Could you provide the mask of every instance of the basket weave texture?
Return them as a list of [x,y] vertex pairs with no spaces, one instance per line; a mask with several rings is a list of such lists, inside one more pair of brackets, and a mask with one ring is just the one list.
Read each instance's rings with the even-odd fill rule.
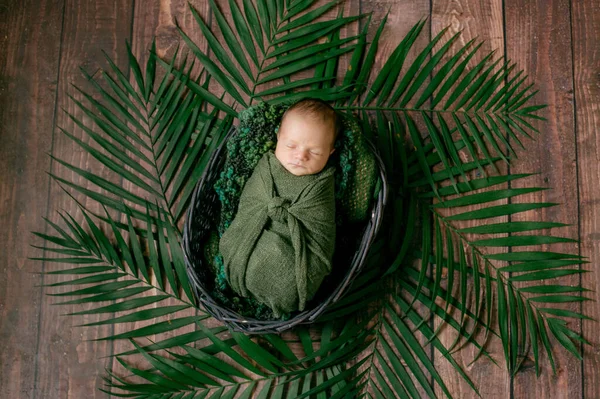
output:
[[[339,300],[363,266],[366,254],[380,225],[387,195],[387,187],[383,163],[371,144],[364,139],[354,119],[346,116],[342,117],[344,127],[341,139],[336,144],[336,156],[330,159],[338,169],[336,173],[336,209],[339,237],[337,241],[332,274],[326,278],[317,294],[303,312],[297,312],[279,320],[269,319],[269,309],[250,298],[241,298],[245,308],[239,304],[240,298],[235,298],[236,302],[232,302],[227,294],[232,291],[225,287],[226,281],[219,268],[219,257],[215,255],[216,243],[235,215],[240,195],[245,183],[262,155],[275,147],[276,134],[282,115],[290,104],[271,105],[261,103],[239,113],[240,124],[237,128],[232,127],[221,145],[212,155],[204,174],[197,183],[184,223],[183,248],[190,282],[198,299],[209,313],[235,331],[258,334],[263,333],[279,333],[296,325],[311,323],[333,303]],[[373,192],[373,187],[377,187],[375,198]],[[249,315],[248,306],[253,310]]]

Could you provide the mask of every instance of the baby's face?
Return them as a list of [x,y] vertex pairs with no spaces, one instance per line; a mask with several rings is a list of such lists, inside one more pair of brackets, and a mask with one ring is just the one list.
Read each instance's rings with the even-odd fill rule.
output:
[[328,125],[323,123],[317,122],[308,117],[304,117],[295,113],[291,113],[286,116],[284,121],[281,125],[278,132],[278,138],[275,153],[276,157],[289,172],[297,176],[316,174],[324,168],[327,162],[329,157],[334,151],[334,139],[333,124]]

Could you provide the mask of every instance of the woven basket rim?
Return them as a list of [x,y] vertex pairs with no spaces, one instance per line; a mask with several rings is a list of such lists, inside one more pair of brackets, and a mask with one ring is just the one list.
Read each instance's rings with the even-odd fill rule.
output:
[[303,311],[286,320],[260,320],[242,315],[217,303],[204,286],[197,275],[195,266],[192,262],[190,237],[195,205],[210,173],[215,173],[214,167],[223,160],[222,154],[227,142],[239,131],[235,126],[231,126],[229,131],[219,146],[213,153],[203,174],[196,184],[186,215],[184,224],[182,246],[187,273],[195,296],[209,314],[225,324],[230,330],[253,334],[280,333],[299,324],[309,324],[313,322],[331,305],[340,299],[363,268],[367,253],[381,226],[383,214],[388,197],[388,187],[385,167],[381,158],[374,145],[365,137],[365,141],[374,156],[378,168],[381,187],[376,199],[371,207],[371,216],[364,227],[361,241],[351,261],[351,266],[334,290],[323,300],[312,308]]

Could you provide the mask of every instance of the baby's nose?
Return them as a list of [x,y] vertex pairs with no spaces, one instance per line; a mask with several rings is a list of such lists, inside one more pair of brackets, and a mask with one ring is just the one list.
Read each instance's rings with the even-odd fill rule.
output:
[[308,152],[304,150],[300,150],[296,152],[296,158],[299,160],[306,160],[308,157]]

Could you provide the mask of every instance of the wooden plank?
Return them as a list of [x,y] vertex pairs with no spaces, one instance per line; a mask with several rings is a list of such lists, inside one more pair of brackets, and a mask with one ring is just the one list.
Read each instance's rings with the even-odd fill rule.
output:
[[[370,9],[365,11],[361,0],[346,0],[340,4],[344,7],[343,17],[356,16],[370,11]],[[341,29],[340,36],[342,38],[358,35],[362,32],[366,24],[366,17],[345,26]],[[341,85],[348,68],[353,53],[349,52],[341,56],[338,66],[338,71],[335,85]],[[290,345],[290,349],[298,356],[302,355],[304,352],[300,343]],[[347,364],[348,367],[351,367],[369,354],[360,354],[354,359],[350,360]],[[339,6],[328,12],[325,16],[329,19],[335,19],[338,13]],[[373,22],[370,23],[370,35],[366,41],[372,40],[375,30]],[[362,372],[369,366],[367,362],[357,370],[357,374]],[[287,335],[295,339],[300,339],[297,334],[290,332]],[[321,339],[321,331],[318,331],[318,339]],[[340,334],[339,330],[333,334]],[[356,39],[353,43],[357,43]]]
[[[145,66],[149,56],[153,39],[156,39],[156,51],[158,56],[169,63],[179,45],[179,55],[175,65],[180,64],[188,50],[175,25],[176,20],[182,29],[202,50],[206,51],[206,42],[203,38],[186,1],[161,1],[152,3],[135,2],[131,43],[133,53],[136,57],[145,75]],[[115,326],[115,334],[123,333],[168,320],[166,317],[137,322],[121,323]],[[155,342],[194,331],[194,324],[170,332],[147,337]],[[170,298],[141,308],[138,310],[168,306],[183,305],[182,301]],[[129,192],[142,197],[146,197],[148,193],[126,180],[122,180],[122,187]],[[113,343],[113,353],[117,354],[133,349],[132,345],[126,340],[118,340]],[[149,363],[140,356],[131,356],[124,358],[129,364],[145,369]],[[115,359],[110,366],[117,376],[125,376],[130,373]],[[187,309],[174,314],[176,318],[192,316],[199,313],[193,309]],[[205,13],[208,7],[208,2],[203,2],[191,5],[201,13]],[[156,71],[156,82],[160,82],[164,74],[164,68],[157,64]],[[138,297],[159,295],[163,293],[157,289],[153,289],[136,296]],[[135,78],[131,75],[129,80],[133,87],[138,88]],[[200,69],[198,62],[191,76],[197,76]],[[137,339],[138,344],[145,345],[151,343],[144,339]],[[150,159],[154,159],[154,155],[144,150],[146,156]],[[188,66],[194,57],[189,51]],[[160,205],[164,206],[162,199],[157,197]],[[126,223],[126,218],[121,214],[121,221]],[[136,156],[129,153],[132,158]],[[169,288],[168,293],[173,294]]]
[[[93,327],[76,327],[81,324],[105,319],[106,315],[66,317],[60,315],[89,308],[81,306],[52,306],[51,302],[59,302],[54,298],[44,297],[42,304],[40,321],[42,334],[39,341],[36,398],[93,397],[107,397],[97,389],[104,386],[101,378],[108,363],[106,359],[98,359],[111,353],[111,343],[91,340],[108,335],[112,330],[111,326]],[[58,110],[63,108],[85,122],[89,126],[93,125],[68,97],[69,93],[82,102],[83,97],[72,88],[72,82],[90,92],[90,86],[80,72],[78,67],[82,67],[91,75],[106,64],[101,49],[122,66],[127,58],[122,41],[130,36],[132,1],[68,2],[65,7],[64,30],[61,46],[61,60],[58,85]],[[81,168],[92,171],[115,182],[111,173],[60,132],[57,127],[53,145],[53,155]],[[55,210],[63,209],[81,223],[83,218],[75,203],[53,181],[50,192],[49,217],[57,221]],[[74,124],[64,112],[57,112],[56,125],[89,142],[89,138]],[[54,162],[51,167],[52,172],[84,186],[93,188],[88,182]],[[93,211],[100,212],[101,207],[76,192],[75,196]],[[62,281],[71,278],[44,278],[44,283]],[[70,265],[46,265],[46,270],[64,268]],[[67,286],[50,290],[54,292],[66,291],[73,288]]]
[[580,250],[590,263],[583,268],[592,271],[583,275],[581,281],[582,286],[592,290],[584,295],[594,300],[584,303],[583,313],[596,320],[584,320],[582,327],[584,337],[592,343],[583,347],[583,375],[582,398],[600,398],[600,357],[598,327],[600,316],[600,275],[598,267],[600,263],[600,237],[599,233],[600,217],[600,185],[600,103],[600,86],[597,81],[600,63],[600,4],[594,0],[571,1],[571,24],[574,76],[575,111],[577,148],[577,162],[579,182],[579,222],[581,246]]
[[[360,12],[365,13],[373,12],[371,20],[371,26],[368,33],[367,43],[370,43],[375,35],[377,30],[383,19],[389,11],[385,27],[381,34],[379,41],[379,45],[372,68],[372,72],[369,78],[369,86],[374,82],[385,63],[398,45],[405,36],[416,23],[430,15],[430,2],[422,0],[416,1],[398,0],[391,3],[383,1],[361,1]],[[424,26],[421,34],[408,54],[399,78],[397,80],[396,87],[412,62],[422,50],[429,42],[429,38],[427,33],[431,29],[429,20]],[[364,94],[360,100],[361,105],[365,98]]]
[[[568,223],[577,220],[577,181],[574,121],[569,5],[568,1],[537,1],[511,0],[505,3],[507,57],[515,62],[529,74],[528,82],[534,82],[540,91],[534,100],[534,104],[548,104],[548,108],[540,113],[549,120],[533,123],[541,132],[534,142],[527,140],[523,141],[528,153],[512,164],[511,173],[542,172],[536,176],[514,182],[511,187],[551,186],[551,190],[520,196],[512,202],[532,201],[541,202],[557,202],[559,206],[536,212],[528,212],[515,215],[510,219],[514,221],[535,220],[546,220]],[[513,393],[514,397],[581,398],[581,369],[579,360],[569,354],[556,343],[555,358],[558,374],[554,377],[545,356],[540,357],[543,363],[541,376],[537,379],[531,358],[525,362],[523,370],[513,378]],[[569,243],[546,246],[544,250],[577,253],[577,245]],[[577,226],[573,225],[567,228],[553,229],[551,234],[573,238],[578,238]],[[579,275],[554,281],[546,281],[545,284],[560,283],[570,285],[579,285]],[[579,332],[580,325],[571,319],[568,326]],[[568,306],[561,304],[564,309],[579,310],[579,303]],[[525,247],[519,247],[519,251],[530,249]],[[522,282],[515,287],[527,285]]]
[[[155,28],[162,13],[161,12],[165,2],[134,2],[130,42],[133,54],[137,57],[142,73],[145,74],[145,66],[149,56],[153,37],[155,34],[157,43],[165,43],[165,37],[156,33]],[[120,334],[158,322],[163,320],[150,319],[146,321],[115,324],[110,334]],[[117,354],[134,349],[128,340],[117,340],[111,342],[112,354]],[[114,358],[108,360],[108,367],[116,376],[123,377],[131,374]],[[147,361],[140,356],[130,356],[123,358],[130,365],[144,369],[148,368]],[[121,179],[119,184],[133,194],[145,197],[146,193],[125,179]],[[127,76],[132,87],[137,88],[137,83],[131,71],[126,69],[122,71]],[[151,296],[163,294],[156,289],[151,289],[135,297]],[[122,39],[115,43],[120,52],[124,50],[125,44]],[[120,222],[127,223],[127,219],[124,215],[120,214],[112,217],[120,218]],[[150,309],[157,307],[157,303],[134,310]],[[138,146],[138,149],[152,160],[151,154]],[[138,338],[137,343],[142,346],[150,343]],[[123,312],[110,316],[122,316],[128,312]],[[106,62],[101,65],[105,68],[109,68]],[[152,340],[156,342],[156,336],[150,336]],[[113,71],[108,70],[109,74],[114,77]],[[157,52],[162,52],[163,48],[157,48]],[[163,301],[159,305],[164,306],[167,301]],[[135,158],[128,150],[127,155]],[[158,73],[163,69],[157,66]],[[125,59],[121,66],[127,65]],[[135,132],[136,128],[128,124]],[[164,15],[170,20],[170,15]],[[136,382],[144,382],[140,379]]]
[[[471,48],[483,41],[478,53],[468,62],[467,71],[473,68],[492,51],[496,51],[493,61],[502,56],[504,46],[502,12],[502,2],[498,0],[487,2],[480,2],[468,0],[460,1],[437,0],[432,3],[432,38],[443,29],[449,27],[446,39],[462,30],[462,34],[453,48],[457,49],[472,40],[476,39]],[[501,340],[490,336],[485,348],[499,364],[500,368],[483,355],[474,363],[469,365],[479,351],[475,346],[468,344],[454,354],[455,359],[471,379],[483,398],[501,398],[508,397],[510,391],[509,376],[504,364]],[[474,397],[473,390],[468,384],[448,363],[441,354],[436,354],[435,361],[443,380],[454,397]],[[447,347],[455,341],[457,333],[454,329],[446,327],[441,330],[440,339]],[[507,204],[506,199],[478,206],[461,207],[460,212],[471,211],[489,206]],[[480,225],[482,221],[468,222],[452,222],[455,227],[463,228]],[[457,261],[458,245],[465,247],[465,242],[460,242],[454,237],[454,254]],[[486,220],[487,223],[499,223],[507,221],[506,216]],[[478,342],[483,343],[485,330],[481,329],[476,335]],[[501,174],[506,174],[507,166],[503,163],[498,163],[498,168]],[[468,174],[470,179],[481,178],[478,171]],[[458,283],[455,276],[454,295],[460,295]],[[453,309],[454,318],[460,319],[460,310]],[[489,175],[496,175],[490,167],[485,170]],[[473,281],[471,277],[467,281],[468,287],[473,287]],[[503,251],[503,248],[483,252],[488,253]],[[436,394],[443,396],[442,392],[438,387]],[[483,155],[479,150],[478,156],[483,159]],[[507,188],[506,184],[496,188]],[[436,51],[443,45],[437,44]],[[458,50],[451,51],[450,57]],[[449,56],[444,56],[443,61],[447,60]],[[480,269],[484,266],[480,261]],[[468,264],[472,264],[469,258]],[[474,293],[470,291],[472,298]],[[469,323],[468,328],[472,328]]]
[[[394,51],[415,24],[431,15],[430,2],[422,0],[416,1],[399,0],[394,2],[376,1],[360,1],[360,13],[372,13],[370,25],[367,35],[367,42],[370,46],[383,20],[387,16],[387,20],[379,38],[378,47],[368,80],[367,87],[371,87],[377,78],[380,72]],[[412,63],[429,42],[430,21],[427,21],[422,29],[421,33],[410,50],[388,98],[389,100]],[[376,390],[374,385],[378,386],[375,368],[382,370],[373,365],[368,376],[371,382],[366,388],[373,398]],[[419,303],[413,306],[422,317],[428,314],[426,308]],[[412,377],[420,396],[427,397],[427,391]],[[362,106],[369,92],[367,89],[355,102],[357,106]],[[414,333],[421,344],[425,345],[426,339],[419,333]],[[432,357],[431,346],[423,347],[430,360]],[[419,128],[424,128],[416,115],[411,115],[419,125]],[[371,120],[376,121],[376,113],[369,111]],[[430,374],[421,366],[427,379],[431,381]],[[368,106],[374,107],[377,101],[373,100]],[[389,335],[382,329],[382,338]],[[386,117],[391,121],[392,116],[388,113]],[[361,24],[361,29],[366,22],[366,18]],[[389,383],[383,372],[382,377]],[[384,353],[380,343],[378,348]],[[362,118],[362,113],[355,114]],[[369,367],[367,362],[363,368]],[[403,120],[403,114],[398,117]],[[413,299],[409,298],[409,302]]]
[[[0,389],[2,396],[14,398],[31,397],[35,389],[35,370],[41,291],[39,286],[41,279],[36,273],[42,270],[42,262],[27,260],[31,256],[42,256],[43,250],[33,250],[29,245],[32,241],[31,231],[44,232],[46,227],[42,218],[47,212],[49,182],[45,173],[51,161],[46,153],[51,148],[53,116],[55,111],[57,78],[63,5],[48,1],[28,2],[21,4],[3,5],[0,33],[0,46],[4,49],[0,53],[0,136],[2,140],[0,147],[0,223],[0,240],[3,248],[0,252],[0,263],[3,267],[3,276],[0,282],[0,338],[3,349],[0,355]],[[34,244],[41,245],[41,239],[36,239]]]

